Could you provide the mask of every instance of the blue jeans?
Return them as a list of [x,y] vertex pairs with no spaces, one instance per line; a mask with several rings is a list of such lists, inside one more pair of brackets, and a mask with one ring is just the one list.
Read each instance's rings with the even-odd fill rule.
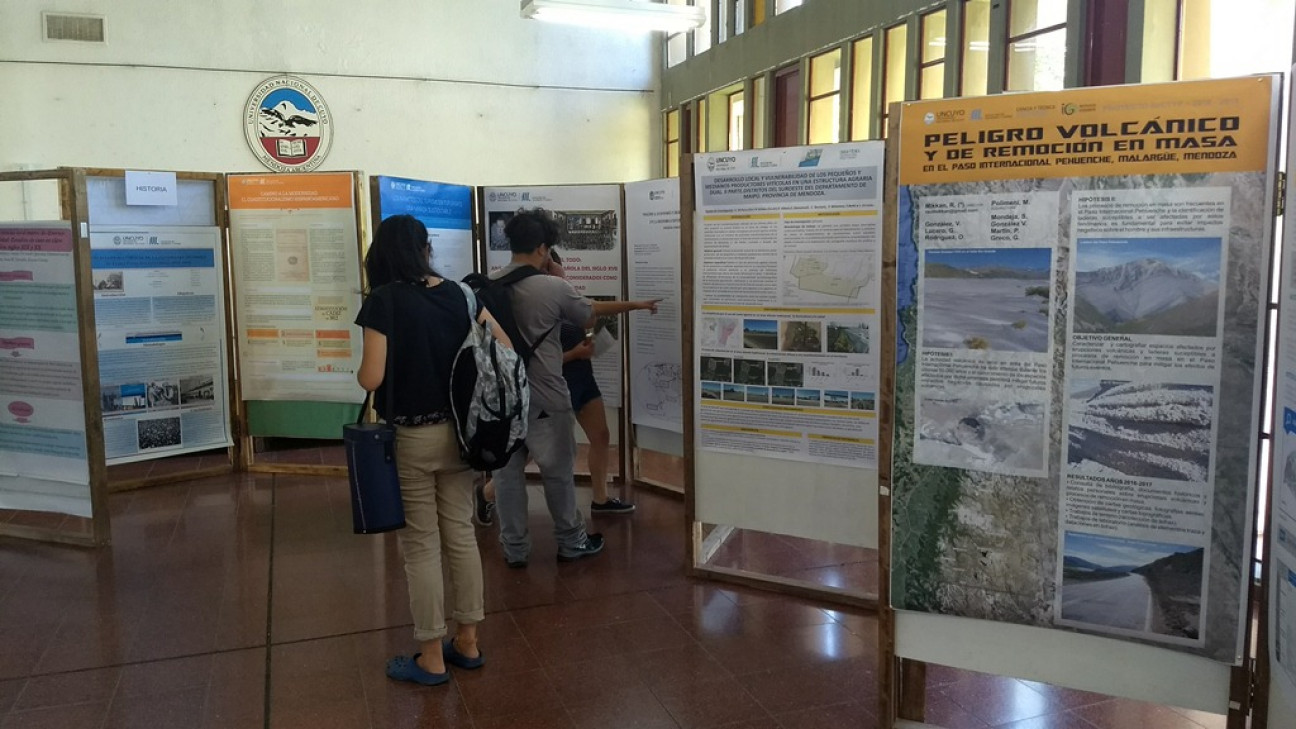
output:
[[573,411],[545,412],[535,408],[529,417],[526,444],[515,453],[503,468],[495,472],[496,510],[504,554],[508,561],[523,561],[529,558],[531,544],[528,528],[528,499],[525,470],[528,458],[534,459],[540,470],[546,503],[554,524],[554,533],[560,555],[575,555],[587,539],[583,516],[577,507],[574,487],[574,467],[576,448],[574,433],[575,416]]

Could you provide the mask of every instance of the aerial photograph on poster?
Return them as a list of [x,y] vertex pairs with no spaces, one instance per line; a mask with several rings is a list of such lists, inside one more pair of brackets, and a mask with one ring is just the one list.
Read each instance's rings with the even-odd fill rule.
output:
[[769,362],[767,367],[768,377],[768,384],[773,386],[798,387],[804,385],[804,368],[803,363],[779,362]]
[[746,389],[747,402],[754,403],[768,404],[770,401],[770,388],[762,386],[747,386]]
[[795,406],[796,402],[795,389],[790,387],[771,387],[772,399],[772,404],[776,405],[791,406]]
[[1075,308],[1073,329],[1077,332],[1140,334],[1214,337],[1217,333],[1222,241],[1218,238],[1155,238],[1151,239],[1082,239],[1077,242],[1075,261]]
[[1212,386],[1114,380],[1095,380],[1075,379],[1070,384],[1067,441],[1067,461],[1070,472],[1094,475],[1127,476],[1201,482],[1208,481],[1212,442],[1212,420],[1214,393]]
[[975,393],[951,397],[929,395],[922,398],[919,404],[916,451],[926,463],[997,472],[1038,471],[1045,467],[1045,405],[1040,402],[1024,402]]
[[1001,248],[997,249],[931,249],[924,252],[922,305],[919,312],[923,347],[1047,353],[1049,342],[1049,307],[1052,248]]
[[1068,531],[1064,535],[1060,618],[1065,621],[1196,640],[1199,635],[1204,559],[1204,549],[1198,546],[1162,543]]
[[764,360],[733,359],[734,382],[746,385],[766,385],[766,370]]
[[828,320],[827,325],[827,351],[831,353],[866,354],[870,352],[869,331],[868,323],[861,321],[842,321]]
[[779,322],[779,350],[790,352],[822,352],[823,329],[822,322],[818,321],[785,320]]
[[733,359],[709,356],[702,356],[699,369],[701,380],[732,382]]

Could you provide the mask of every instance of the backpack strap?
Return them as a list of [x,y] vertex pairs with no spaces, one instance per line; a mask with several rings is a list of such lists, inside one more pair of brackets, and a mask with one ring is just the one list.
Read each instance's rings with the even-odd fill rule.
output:
[[469,285],[463,282],[456,282],[465,297],[469,319],[470,330],[477,321],[477,317],[481,312],[482,306],[475,293]]

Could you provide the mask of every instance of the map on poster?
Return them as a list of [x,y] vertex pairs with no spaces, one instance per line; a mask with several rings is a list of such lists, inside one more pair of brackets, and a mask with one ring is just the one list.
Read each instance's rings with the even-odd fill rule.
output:
[[761,151],[740,163],[731,155],[704,155],[696,163],[698,275],[696,286],[700,309],[695,317],[698,443],[703,450],[873,469],[877,464],[877,395],[880,383],[879,313],[881,305],[882,146],[877,142]]
[[1169,647],[1232,663],[1240,653],[1245,564],[1256,480],[1255,433],[1261,375],[1257,373],[1271,236],[1275,79],[1261,78],[1068,91],[1065,106],[1052,94],[908,104],[902,112],[897,264],[898,328],[893,473],[892,601],[896,608],[1095,633]]

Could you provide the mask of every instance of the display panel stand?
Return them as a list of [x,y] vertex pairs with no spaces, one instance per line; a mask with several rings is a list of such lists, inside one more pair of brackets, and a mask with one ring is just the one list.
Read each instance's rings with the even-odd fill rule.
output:
[[[873,468],[857,467],[877,445],[867,430],[852,422],[887,406],[869,364],[855,364],[876,349],[877,303],[870,303],[881,287],[872,267],[880,265],[880,235],[874,235],[868,252],[869,231],[877,232],[881,191],[881,147],[828,145],[761,151],[751,168],[735,169],[731,160],[706,157],[707,184],[727,188],[705,207],[699,199],[701,156],[683,155],[680,172],[682,381],[687,543],[690,575],[865,609],[876,609],[879,600],[869,581],[878,536]],[[789,544],[787,537],[845,546],[863,553],[865,575],[820,581],[717,563],[727,542],[752,540]],[[703,226],[714,220],[717,244],[748,246],[742,253],[763,261],[738,275],[761,281],[774,268],[787,273],[776,293],[754,305],[742,303],[752,295],[740,286],[725,287],[725,266],[704,267]],[[776,362],[784,369],[750,365],[742,378],[712,371],[706,378],[699,371],[703,346],[711,361],[724,349],[746,359]],[[820,209],[783,197],[783,180],[790,177],[824,190],[829,206]],[[711,394],[712,412],[705,414],[703,379],[747,384],[746,400],[730,404]],[[717,344],[701,345],[698,321],[705,307],[708,316],[741,320],[742,333],[714,319],[717,331],[728,331]],[[848,330],[845,349],[830,349],[796,333],[819,328]],[[849,393],[851,408],[829,401],[847,371],[870,391]],[[780,402],[776,390],[808,388],[812,375],[825,394],[811,390],[815,404]],[[735,194],[726,182],[730,170],[735,180],[752,173],[751,183],[775,190],[772,196]],[[704,447],[702,430],[725,435],[716,447]],[[768,319],[779,323],[777,344],[772,344]],[[769,442],[773,457],[760,452],[763,442]],[[851,345],[862,335],[870,344]]]
[[[879,710],[883,727],[910,726],[924,719],[925,691],[925,662],[935,663],[956,668],[1049,683],[1063,687],[1225,715],[1229,729],[1245,728],[1252,717],[1255,699],[1268,689],[1256,680],[1252,629],[1256,605],[1255,590],[1242,588],[1238,646],[1243,655],[1239,665],[1152,644],[1045,627],[970,618],[948,614],[892,609],[897,598],[893,590],[897,568],[891,556],[896,537],[893,519],[893,491],[899,484],[891,462],[898,447],[892,426],[882,432],[884,458],[882,463],[880,519],[883,605],[879,625],[879,675],[880,685]],[[965,119],[963,115],[941,116],[946,109],[933,104],[956,104],[961,100],[947,100],[911,110],[923,101],[891,105],[888,127],[888,190],[894,194],[903,187],[900,166],[906,163],[901,151],[902,117],[905,112],[932,121]],[[1245,244],[1258,246],[1260,281],[1269,279],[1269,270],[1263,266],[1272,255],[1272,208],[1265,209],[1264,203],[1272,201],[1271,185],[1260,184],[1253,194],[1260,196],[1255,208],[1243,207],[1245,211],[1260,210],[1259,215],[1234,221],[1233,236],[1241,225],[1257,231],[1256,237],[1245,239]],[[1262,163],[1276,170],[1276,134],[1278,111],[1270,104],[1268,119],[1254,112],[1239,111],[1251,155],[1274,157]],[[898,291],[899,208],[886,227],[886,285],[891,292]],[[1257,506],[1261,499],[1248,500],[1246,517],[1248,526],[1240,535],[1245,557],[1238,566],[1243,585],[1250,585]],[[1262,323],[1254,347],[1255,401],[1261,402],[1269,337]],[[1032,109],[1060,109],[1063,115],[1086,109],[1088,98],[1077,98],[1078,89],[1057,96],[1068,104],[1029,106],[1032,100],[1021,96],[1014,103]],[[895,361],[899,340],[897,336],[898,305],[890,298],[884,326],[885,356]],[[938,143],[950,138],[956,144],[976,145],[974,133],[953,130],[923,131]],[[1258,421],[1247,422],[1250,445],[1242,450],[1255,452],[1229,454],[1254,464],[1259,455]],[[1139,100],[1178,99],[1177,89],[1139,89]],[[1245,84],[1272,81],[1266,78],[1233,81],[1235,93],[1254,102],[1256,97]],[[1258,126],[1268,130],[1269,155],[1255,151]],[[1008,118],[1012,115],[989,116],[1000,110],[977,105],[972,120]],[[947,212],[934,202],[932,220],[943,220],[938,216]],[[1119,171],[1088,172],[1092,176],[1118,176]],[[1119,185],[1108,185],[1102,191],[1124,191]],[[893,411],[888,419],[894,427],[899,416]],[[1237,287],[1229,298],[1243,294],[1245,287]],[[1259,407],[1252,414],[1256,421],[1264,416]],[[933,164],[922,172],[946,170]],[[944,187],[928,195],[950,194]],[[1248,355],[1247,340],[1237,348]],[[1227,171],[1253,171],[1244,165]],[[910,404],[892,399],[897,409]],[[1268,239],[1258,236],[1265,227]],[[890,382],[890,392],[895,392],[896,382]],[[969,150],[968,157],[951,159],[976,159]],[[1045,119],[1040,129],[1051,128]],[[1024,194],[1011,188],[1013,196]],[[1178,154],[1168,158],[1177,163]],[[1133,91],[1116,89],[1116,94]],[[1273,183],[1272,176],[1262,182]]]
[[[86,192],[86,169],[63,168],[56,170],[0,173],[0,186],[52,180],[58,184],[62,219],[66,226],[58,228],[69,233],[71,271],[59,271],[57,275],[72,274],[69,280],[74,284],[75,308],[76,353],[78,357],[85,465],[85,497],[75,497],[83,505],[75,507],[23,509],[32,518],[0,520],[0,535],[80,546],[101,546],[109,544],[111,535],[107,502],[108,478],[104,452],[102,411],[100,405],[96,332]],[[13,477],[0,476],[0,489],[5,489],[5,482],[26,479],[26,489],[65,491],[69,483],[75,491],[81,484],[69,479],[45,480],[35,472]],[[30,280],[39,283],[43,275],[21,270],[14,272],[14,281]],[[7,402],[6,415],[26,417],[24,409]],[[33,266],[48,269],[55,264],[38,262]],[[35,493],[37,500],[47,500],[41,493]]]
[[[242,467],[249,472],[328,476],[346,476],[345,455],[341,440],[342,425],[355,421],[363,396],[351,373],[328,379],[327,387],[340,393],[354,389],[354,401],[293,399],[299,395],[280,396],[273,399],[249,399],[249,370],[245,363],[239,371],[238,395],[241,407]],[[344,237],[354,236],[354,245],[341,262],[343,275],[353,277],[355,293],[358,297],[368,223],[360,202],[365,199],[362,172],[244,173],[227,175],[230,240],[233,253],[232,292],[235,330],[241,338],[240,302],[252,289],[240,267],[237,255],[243,230],[240,221],[248,215],[295,216],[309,210],[329,210],[325,225]],[[253,188],[288,185],[289,197],[315,184],[327,188],[326,203],[309,200],[295,205],[291,201],[273,205],[260,200],[245,205],[238,190],[242,184]],[[357,308],[341,315],[346,321],[329,319],[329,327],[339,331],[356,329],[350,324]],[[278,452],[257,449],[269,443],[278,438],[294,446]],[[354,357],[358,357],[360,344],[357,330],[350,334]],[[273,220],[254,221],[248,227],[274,228]],[[240,358],[246,362],[248,343],[240,339]],[[347,296],[351,293],[338,289],[332,296]],[[293,392],[301,392],[302,386],[295,384]],[[342,176],[346,182],[335,185]]]
[[[175,179],[184,192],[177,205],[142,208],[124,204],[126,198],[117,196],[115,187],[124,184],[127,171],[122,169],[86,169],[87,185],[96,189],[83,191],[89,203],[88,218],[92,235],[98,234],[102,226],[113,226],[112,230],[124,226],[137,227],[142,231],[159,226],[215,227],[219,232],[219,257],[215,262],[223,273],[230,271],[229,251],[225,243],[227,234],[226,191],[224,174],[175,171]],[[233,371],[234,341],[230,287],[232,283],[227,275],[221,275],[220,307],[223,313],[224,371],[220,373],[229,419],[226,428],[230,435],[230,445],[178,455],[160,455],[108,467],[109,491],[115,492],[231,473],[241,461],[241,444],[237,430],[240,423]]]
[[[601,212],[616,212],[619,234],[615,239],[622,251],[615,261],[620,285],[614,289],[600,287],[601,294],[594,293],[575,271],[571,257],[581,249],[559,247],[559,252],[569,270],[568,277],[579,292],[587,296],[625,299],[627,291],[624,261],[624,193],[618,183],[616,200],[607,202],[618,206],[617,211],[574,211],[573,207],[595,200],[606,201],[599,191],[611,185],[560,184],[556,185],[522,185],[477,188],[477,258],[482,272],[489,273],[507,264],[511,258],[502,230],[509,217],[518,210],[541,207],[552,212],[565,213],[581,212],[599,220],[588,221],[590,229],[602,229]],[[620,356],[620,377],[615,383],[620,405],[606,407],[610,440],[608,457],[609,469],[609,486],[619,486],[622,498],[628,498],[628,434],[626,421],[629,403],[626,397],[626,337],[622,335],[616,350]],[[588,466],[589,445],[580,426],[574,427],[578,447],[574,477],[577,484],[591,483]],[[539,473],[534,463],[528,462],[527,474],[532,477]],[[565,235],[576,229],[570,220]],[[627,317],[621,316],[622,327]]]
[[[627,323],[626,375],[628,452],[629,462],[625,469],[634,488],[648,488],[676,497],[683,495],[684,481],[680,329],[671,322],[679,322],[681,261],[679,253],[679,178],[668,178],[624,184],[623,205],[626,219],[623,269],[626,274],[627,299],[662,298],[659,314],[650,318],[631,316]],[[674,388],[667,384],[673,377]]]

